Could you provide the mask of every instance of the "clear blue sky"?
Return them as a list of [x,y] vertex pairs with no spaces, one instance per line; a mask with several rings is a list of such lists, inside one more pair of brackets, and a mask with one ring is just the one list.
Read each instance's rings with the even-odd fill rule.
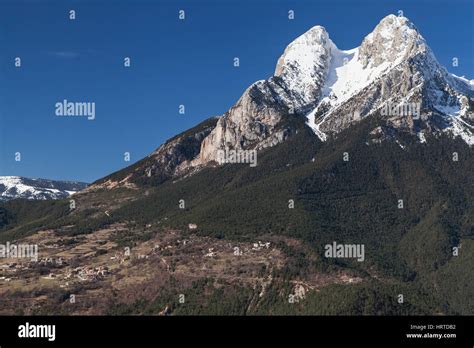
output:
[[[288,43],[314,25],[324,25],[338,48],[347,49],[356,47],[384,16],[401,10],[419,29],[442,64],[455,74],[474,79],[473,42],[473,0],[341,1],[337,0],[317,1],[224,0],[114,1],[17,1],[0,0],[0,175],[16,175],[57,179],[93,181],[144,157],[167,139],[209,117],[224,113],[252,82],[271,76],[278,58]],[[63,118],[55,116],[55,102],[64,100],[96,102],[96,118],[93,122],[83,118]],[[130,56],[132,65],[129,69],[123,67],[124,56]],[[76,10],[76,21],[70,21],[67,14],[70,9]],[[179,9],[186,10],[186,21],[178,21]],[[21,56],[23,66],[19,69],[14,67],[14,59]],[[132,162],[124,163],[123,152],[131,152]],[[287,20],[288,9],[295,10],[296,20]],[[186,104],[186,115],[178,114],[178,104]],[[14,154],[18,150],[22,155],[22,162],[14,162]],[[235,56],[240,58],[241,66],[235,69],[232,63]],[[453,56],[459,59],[459,67],[451,67]]]

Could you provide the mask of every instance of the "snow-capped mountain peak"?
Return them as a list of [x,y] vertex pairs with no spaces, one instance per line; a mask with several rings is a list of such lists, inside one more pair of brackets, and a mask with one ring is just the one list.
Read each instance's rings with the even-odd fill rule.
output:
[[399,113],[386,115],[391,126],[418,134],[425,131],[433,132],[440,131],[447,132],[460,137],[470,145],[474,144],[474,137],[468,118],[468,99],[474,96],[472,86],[469,80],[460,78],[447,72],[438,62],[433,53],[417,29],[407,18],[390,15],[383,19],[363,41],[360,47],[346,51],[334,48],[331,53],[331,62],[328,69],[327,78],[323,86],[320,100],[307,115],[309,125],[322,141],[326,140],[329,133],[334,134],[367,116],[379,111],[388,106],[411,106],[418,105],[417,110],[424,115],[416,114],[399,115]]
[[278,60],[275,71],[274,76],[283,80],[292,98],[296,108],[309,104],[319,97],[319,92],[326,78],[331,57],[331,51],[337,47],[333,44],[325,28],[321,26],[315,26],[297,38],[287,46],[282,55]]
[[274,76],[283,76],[292,70],[299,70],[300,74],[306,72],[308,76],[304,76],[307,78],[311,77],[318,66],[325,63],[324,59],[330,51],[332,43],[325,28],[321,26],[315,26],[297,38],[287,46],[284,52],[277,63]]

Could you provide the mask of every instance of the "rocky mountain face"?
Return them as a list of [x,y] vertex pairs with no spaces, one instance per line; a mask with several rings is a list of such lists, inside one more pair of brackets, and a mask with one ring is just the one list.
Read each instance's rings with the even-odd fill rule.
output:
[[234,149],[240,150],[251,149],[258,150],[281,143],[291,133],[291,129],[277,127],[285,116],[289,114],[297,114],[304,115],[317,105],[317,101],[321,98],[322,88],[327,77],[332,43],[323,27],[316,26],[290,44],[279,59],[273,76],[266,80],[259,81],[250,86],[236,104],[220,118],[215,128],[202,143],[199,157],[192,164],[201,164],[216,160],[217,150]]
[[93,191],[99,189],[110,189],[118,187],[123,187],[134,188],[138,184],[148,184],[157,185],[172,178],[184,175],[199,169],[199,165],[195,164],[191,165],[191,162],[197,158],[200,152],[202,142],[216,126],[218,118],[214,117],[206,120],[189,130],[170,139],[149,155],[136,163],[117,172],[103,178],[90,185],[85,191]]
[[41,179],[33,179],[15,176],[0,176],[0,202],[16,199],[40,200],[61,199],[67,197],[76,192],[84,189],[87,185],[86,183],[65,181],[57,181]]
[[315,26],[289,44],[277,63],[274,75],[266,80],[257,81],[248,88],[234,106],[221,116],[207,121],[167,142],[143,160],[132,166],[108,177],[91,186],[91,190],[102,187],[130,186],[138,182],[159,183],[169,179],[195,172],[205,166],[216,165],[219,150],[260,150],[283,142],[294,132],[285,120],[291,115],[307,119],[307,124],[322,142],[354,124],[372,115],[384,116],[386,126],[374,129],[368,135],[369,143],[396,137],[398,132],[407,132],[418,136],[420,142],[424,142],[426,133],[437,134],[444,132],[463,139],[469,145],[474,144],[472,103],[474,96],[474,82],[449,73],[437,61],[433,53],[417,29],[407,18],[390,15],[383,19],[370,34],[365,37],[359,47],[349,50],[339,50],[323,27]]

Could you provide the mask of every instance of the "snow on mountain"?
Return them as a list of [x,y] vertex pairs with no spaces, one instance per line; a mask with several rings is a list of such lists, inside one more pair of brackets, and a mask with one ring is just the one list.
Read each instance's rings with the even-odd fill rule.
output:
[[57,181],[42,179],[33,179],[16,176],[0,176],[0,201],[5,201],[19,198],[31,200],[38,200],[59,199],[67,197],[85,188],[87,184],[79,182]]
[[[408,25],[406,18],[400,18],[392,15],[387,17],[378,25],[376,29],[365,38],[361,46],[347,51],[340,50],[334,45],[331,51],[331,63],[328,77],[323,88],[323,97],[328,98],[332,106],[340,104],[348,99],[358,91],[365,87],[388,70],[402,61],[407,52],[407,41],[411,37],[420,44],[424,42],[421,36],[418,36],[414,29]],[[398,42],[395,38],[401,37],[404,39]]]
[[463,76],[458,76],[454,74],[451,74],[453,78],[454,78],[460,81],[466,85],[466,87],[470,88],[470,89],[474,90],[474,78],[473,80],[469,80]]
[[[350,50],[340,50],[334,45],[331,50],[331,62],[329,68],[328,75],[322,90],[322,99],[318,105],[327,105],[334,108],[346,101],[359,91],[371,83],[385,71],[393,65],[389,62],[384,62],[377,66],[371,66],[364,68],[359,56],[359,48],[355,48]],[[308,120],[308,124],[322,140],[326,140],[326,135],[319,130],[319,126],[331,113],[327,113],[317,124],[314,115],[318,110],[317,106],[314,110],[307,115]]]
[[320,97],[320,91],[327,77],[331,52],[335,47],[334,43],[330,40],[328,34],[324,28],[320,26],[315,26],[293,41],[285,50],[283,54],[279,59],[275,71],[274,76],[282,79],[291,98],[290,102],[295,109],[312,103]]

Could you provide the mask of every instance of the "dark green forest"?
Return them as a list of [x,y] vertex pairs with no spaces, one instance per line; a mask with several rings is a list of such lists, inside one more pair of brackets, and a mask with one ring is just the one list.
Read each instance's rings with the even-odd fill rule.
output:
[[[259,152],[257,167],[240,164],[209,167],[183,180],[173,181],[166,177],[148,181],[139,176],[136,180],[140,190],[103,190],[92,194],[95,201],[113,201],[122,197],[134,196],[113,210],[110,217],[99,214],[93,206],[71,212],[68,208],[68,200],[44,202],[11,201],[0,206],[0,240],[18,238],[45,228],[55,228],[66,235],[89,233],[116,222],[123,222],[132,227],[150,224],[164,228],[176,228],[186,231],[189,223],[198,224],[197,234],[221,239],[251,241],[260,236],[285,236],[302,240],[321,258],[311,263],[304,255],[285,250],[292,261],[275,276],[276,280],[258,307],[245,311],[255,294],[249,289],[214,289],[204,303],[197,301],[194,307],[180,307],[165,289],[154,303],[137,303],[127,306],[117,305],[111,309],[111,314],[154,313],[168,302],[178,314],[383,314],[387,315],[420,314],[474,314],[474,171],[473,150],[460,140],[441,135],[428,137],[426,143],[418,143],[414,135],[400,133],[398,139],[404,148],[392,139],[376,144],[366,135],[382,121],[372,117],[349,128],[322,144],[304,124],[302,119],[295,116],[285,120],[292,135],[282,144]],[[331,285],[318,292],[310,292],[303,305],[290,306],[283,300],[290,279],[296,279],[311,269],[329,273],[334,267],[351,269],[366,277],[369,281],[349,286]],[[322,257],[324,245],[334,242],[365,245],[366,262],[329,260]],[[187,290],[191,299],[209,283],[204,280]],[[404,306],[397,305],[394,293],[404,293],[407,300]],[[114,175],[124,176],[136,167],[132,166]],[[459,256],[453,256],[453,247],[460,247]],[[374,272],[381,276],[379,281],[370,277]],[[179,200],[184,200],[186,208],[180,209]],[[289,208],[290,199],[294,201],[294,208]],[[75,225],[69,229],[62,229],[67,225]]]

